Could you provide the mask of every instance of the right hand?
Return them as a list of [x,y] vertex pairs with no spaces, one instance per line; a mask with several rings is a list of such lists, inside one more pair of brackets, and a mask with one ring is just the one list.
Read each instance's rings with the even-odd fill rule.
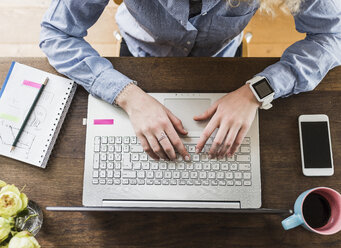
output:
[[[121,108],[125,110],[129,117],[143,148],[148,155],[157,161],[161,158],[167,160],[175,160],[176,158],[174,147],[187,162],[191,159],[177,132],[186,136],[187,132],[183,126],[181,121],[164,106],[137,86],[131,84],[124,89],[117,98],[116,102]],[[165,137],[160,140],[164,132]]]

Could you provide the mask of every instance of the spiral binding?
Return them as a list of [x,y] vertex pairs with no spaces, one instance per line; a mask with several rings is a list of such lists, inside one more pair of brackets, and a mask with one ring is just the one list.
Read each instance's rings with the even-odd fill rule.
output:
[[39,165],[40,163],[42,168],[45,168],[57,138],[63,122],[70,106],[71,102],[76,90],[77,86],[77,84],[72,81],[70,81],[67,91],[64,97],[64,101],[60,104],[63,105],[59,107],[59,111],[56,116],[55,121],[52,128],[47,140],[45,144],[45,148],[42,151],[41,160],[40,158]]

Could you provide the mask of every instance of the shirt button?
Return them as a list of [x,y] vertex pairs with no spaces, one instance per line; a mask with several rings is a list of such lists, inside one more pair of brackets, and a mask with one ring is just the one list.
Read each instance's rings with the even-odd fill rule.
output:
[[187,41],[187,45],[190,45],[192,43],[189,41]]
[[187,52],[189,50],[186,48],[184,48],[184,51]]

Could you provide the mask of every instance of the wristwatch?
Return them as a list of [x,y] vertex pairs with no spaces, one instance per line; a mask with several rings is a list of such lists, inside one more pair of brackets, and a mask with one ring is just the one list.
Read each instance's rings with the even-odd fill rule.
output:
[[261,104],[260,109],[264,109],[266,110],[271,108],[272,106],[271,102],[273,101],[274,95],[274,91],[265,77],[257,76],[246,82],[249,86],[252,92],[256,98]]

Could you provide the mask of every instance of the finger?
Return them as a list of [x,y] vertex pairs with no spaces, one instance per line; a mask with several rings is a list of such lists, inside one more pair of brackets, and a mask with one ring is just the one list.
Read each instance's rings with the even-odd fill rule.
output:
[[223,144],[229,128],[228,125],[220,125],[219,129],[218,130],[217,134],[214,139],[210,150],[209,153],[210,156],[212,157],[216,157],[220,148]]
[[248,129],[247,127],[242,127],[239,131],[237,136],[235,140],[230,148],[227,152],[228,156],[232,156],[237,150],[241,144],[244,138],[247,133]]
[[143,147],[144,151],[152,158],[155,160],[159,160],[159,156],[158,156],[154,153],[147,140],[145,137],[146,136],[141,135],[137,135],[142,147]]
[[200,153],[208,139],[218,126],[218,124],[214,117],[212,118],[207,125],[204,130],[200,137],[200,138],[196,147],[196,153]]
[[168,160],[168,158],[155,136],[151,134],[147,135],[146,136],[146,137],[149,143],[151,148],[152,148],[153,152],[161,158],[167,160]]
[[167,127],[166,130],[166,134],[167,132],[168,137],[172,144],[184,159],[185,161],[189,161],[190,160],[190,156],[189,156],[188,152],[185,147],[175,130],[175,129],[171,127]]
[[180,119],[177,118],[170,110],[166,109],[166,111],[170,120],[172,123],[175,129],[180,133],[184,135],[186,135],[188,133],[184,128],[182,123]]
[[[176,155],[173,147],[169,139],[166,134],[165,138],[164,138],[161,140],[159,142],[167,156],[170,160],[174,160],[176,159]],[[158,132],[160,133],[163,131]]]
[[194,120],[198,121],[205,120],[211,117],[216,111],[218,104],[218,102],[216,102],[208,108],[204,113],[193,117]]
[[241,127],[231,127],[225,139],[224,143],[221,147],[218,156],[221,157],[222,157],[226,155],[227,151],[232,145],[234,141],[235,140],[237,135],[240,128]]

